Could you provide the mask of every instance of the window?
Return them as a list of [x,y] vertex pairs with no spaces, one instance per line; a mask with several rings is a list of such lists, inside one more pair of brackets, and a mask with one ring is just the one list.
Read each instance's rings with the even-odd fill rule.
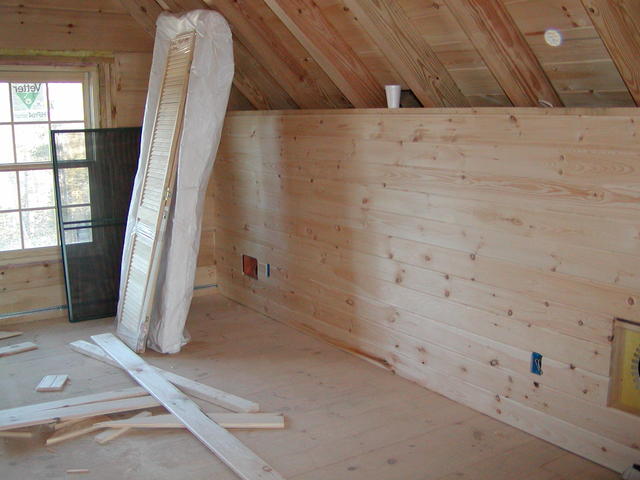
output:
[[[0,251],[16,250],[54,246],[58,241],[54,188],[50,146],[50,130],[87,128],[92,126],[91,96],[96,92],[92,83],[95,76],[90,68],[63,69],[30,67],[20,70],[16,67],[10,71],[3,68],[0,72]],[[68,181],[78,185],[80,194],[69,203],[65,203],[71,214],[85,221],[89,211],[89,187],[87,167],[68,170]]]

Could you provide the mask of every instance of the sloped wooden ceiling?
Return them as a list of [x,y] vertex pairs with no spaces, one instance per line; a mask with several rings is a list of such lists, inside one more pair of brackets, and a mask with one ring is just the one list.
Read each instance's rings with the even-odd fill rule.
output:
[[[121,38],[122,50],[151,51],[155,19],[163,11],[180,12],[197,8],[210,8],[220,11],[232,26],[237,69],[233,103],[259,109],[384,107],[384,84],[401,84],[418,106],[536,106],[542,104],[557,106],[640,106],[640,2],[636,0],[88,0],[30,1],[0,0],[0,48],[44,48],[37,32],[46,24],[49,32],[46,49],[100,49],[106,38],[112,48],[115,34]],[[562,38],[559,46],[550,46],[545,40],[545,32],[553,28]],[[83,10],[83,22],[69,22],[64,12]]]

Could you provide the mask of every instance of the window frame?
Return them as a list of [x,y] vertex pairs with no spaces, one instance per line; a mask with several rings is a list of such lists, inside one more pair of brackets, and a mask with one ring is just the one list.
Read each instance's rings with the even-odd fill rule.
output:
[[[0,65],[0,83],[11,82],[18,83],[81,82],[83,86],[84,128],[97,128],[99,117],[99,78],[97,65],[71,66],[20,65]],[[56,245],[42,247],[22,248],[10,250],[0,251],[0,259],[9,259],[17,257],[39,256],[41,255],[52,256],[60,250],[60,233],[57,232]],[[35,162],[21,163],[17,162],[15,139],[14,135],[13,142],[14,163],[6,164],[0,164],[0,172],[15,172],[41,170],[53,170],[52,160],[48,162]],[[50,117],[46,122],[14,122],[13,118],[8,122],[0,122],[1,125],[12,125],[34,123],[46,123],[49,127],[53,124],[75,123],[71,121],[52,121]],[[34,210],[43,210],[42,206],[32,208],[19,208],[15,210],[6,210],[2,213],[29,211]],[[53,209],[57,209],[56,200],[54,195]],[[24,242],[23,233],[21,225],[21,242]],[[58,222],[56,221],[56,232],[58,229]],[[18,186],[18,195],[20,195],[19,184]]]

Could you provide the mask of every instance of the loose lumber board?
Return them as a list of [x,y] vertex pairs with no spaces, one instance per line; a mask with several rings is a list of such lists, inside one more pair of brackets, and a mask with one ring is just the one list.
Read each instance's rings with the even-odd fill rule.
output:
[[0,340],[1,340],[17,336],[22,335],[22,332],[16,331],[1,331],[0,334]]
[[177,170],[177,153],[182,131],[183,119],[196,36],[195,32],[188,32],[176,36],[169,45],[165,69],[160,87],[158,102],[148,146],[148,152],[141,179],[141,186],[134,205],[135,218],[130,237],[123,254],[123,274],[121,282],[121,293],[117,311],[117,335],[136,351],[145,351],[151,312],[153,305],[165,232],[174,190]]
[[92,339],[126,370],[131,376],[177,418],[209,449],[240,477],[245,480],[268,479],[284,479],[274,469],[256,455],[233,436],[209,418],[187,397],[112,334],[92,335]]
[[[355,110],[347,112],[239,112],[228,115],[214,174],[217,275],[221,294],[388,368],[445,392],[445,385],[432,380],[437,374],[471,388],[446,391],[449,397],[486,413],[508,403],[515,425],[600,463],[618,468],[637,446],[640,419],[607,406],[613,318],[640,319],[640,239],[638,235],[640,164],[638,113],[635,109],[587,110],[585,109],[428,109],[409,111]],[[269,281],[248,279],[239,269],[241,253],[274,265]],[[543,353],[543,376],[530,373],[531,351]],[[469,396],[477,389],[487,393],[478,401]],[[544,418],[545,428],[533,425]],[[563,434],[547,434],[554,428]]]
[[[170,382],[186,393],[195,397],[218,405],[235,412],[243,412],[247,413],[258,412],[260,408],[259,404],[201,383],[192,380],[170,372],[152,366],[155,370],[163,376]],[[98,346],[82,340],[69,343],[69,345],[72,350],[90,357],[117,367],[122,368],[117,362],[112,359]]]
[[17,354],[37,349],[39,347],[35,343],[31,342],[22,342],[24,343],[15,344],[3,347],[0,348],[0,357],[3,357]]
[[147,396],[147,391],[140,387],[132,387],[130,388],[113,390],[108,392],[103,392],[95,394],[90,394],[47,402],[23,406],[7,409],[0,411],[0,419],[5,419],[14,415],[19,415],[32,412],[36,412],[88,404],[120,399]]
[[69,378],[66,374],[60,375],[45,375],[36,387],[35,390],[39,392],[55,392],[62,391],[65,385]]
[[134,397],[65,407],[42,410],[26,410],[22,412],[17,409],[12,413],[5,413],[7,410],[0,412],[0,430],[9,430],[36,425],[41,425],[80,418],[112,413],[125,412],[147,408],[156,407],[160,405],[157,400],[149,396],[142,397]]
[[[121,436],[131,430],[134,426],[129,425],[114,429],[109,428],[109,429],[99,433],[95,437],[95,441],[100,444],[104,444]],[[152,414],[148,411],[144,411],[135,415],[128,420],[133,421],[140,420],[146,417],[150,417]],[[108,427],[109,421],[105,422],[101,422],[94,425],[97,429]]]
[[[279,414],[263,413],[230,413],[210,412],[205,414],[222,427],[236,429],[282,429],[285,425],[284,416]],[[143,418],[136,416],[129,419],[108,421],[99,423],[99,427],[120,429],[131,428],[187,428],[174,415],[168,414],[163,415],[147,416]]]

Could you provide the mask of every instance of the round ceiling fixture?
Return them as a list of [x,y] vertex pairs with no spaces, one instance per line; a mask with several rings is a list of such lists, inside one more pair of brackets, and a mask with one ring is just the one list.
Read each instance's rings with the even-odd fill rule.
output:
[[559,30],[553,29],[547,29],[544,34],[544,38],[546,43],[550,46],[555,47],[559,47],[562,43],[563,40],[562,35]]

